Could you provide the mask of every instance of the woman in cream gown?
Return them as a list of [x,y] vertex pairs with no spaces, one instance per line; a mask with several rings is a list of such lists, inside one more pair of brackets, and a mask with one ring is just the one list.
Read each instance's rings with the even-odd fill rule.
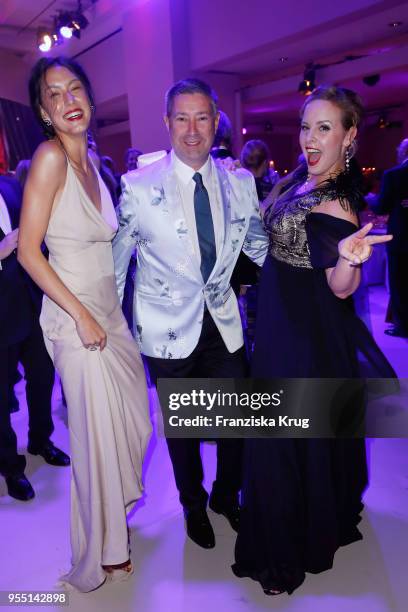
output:
[[[144,370],[139,352],[123,316],[116,289],[111,243],[117,229],[116,217],[109,193],[88,156],[87,147],[87,132],[92,112],[92,92],[87,77],[78,64],[66,58],[42,58],[34,67],[30,82],[31,104],[51,140],[41,144],[34,156],[26,187],[20,228],[19,261],[45,293],[40,320],[48,350],[61,377],[67,401],[72,461],[71,496],[71,526],[72,568],[61,580],[83,592],[94,590],[107,579],[124,579],[133,572],[129,547],[126,514],[142,493],[141,471],[143,458],[151,430]],[[40,249],[43,238],[49,251],[49,263],[43,256]]]

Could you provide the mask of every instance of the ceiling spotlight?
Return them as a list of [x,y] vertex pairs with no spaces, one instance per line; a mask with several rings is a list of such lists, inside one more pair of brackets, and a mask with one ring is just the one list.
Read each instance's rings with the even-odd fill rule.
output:
[[285,56],[283,56],[279,58],[279,61],[282,63],[286,63],[284,62],[288,61],[289,58]]
[[299,84],[298,88],[298,92],[299,92],[306,96],[310,95],[316,87],[315,80],[315,69],[313,68],[313,64],[308,64],[305,69],[303,79]]
[[242,135],[246,135],[247,134],[247,130],[244,126],[242,129]]
[[[73,36],[80,38],[82,30],[89,26],[89,21],[83,13],[81,0],[78,0],[77,11],[61,11],[54,19],[54,27],[50,30],[41,27],[37,32],[37,47],[43,52],[49,51],[53,46],[61,44],[65,39],[69,39]],[[93,5],[98,0],[92,0]]]
[[402,21],[394,21],[389,23],[388,26],[392,28],[396,28],[400,27],[403,23]]
[[66,12],[61,12],[56,21],[56,29],[61,36],[69,40],[73,36],[80,38],[81,30],[85,29],[90,23],[83,13],[80,0],[76,11]]
[[59,30],[60,33],[64,38],[69,39],[71,38],[73,33],[71,28],[67,26],[61,26]]
[[37,45],[41,52],[48,52],[51,48],[53,45],[53,39],[52,34],[48,31],[43,29],[38,31],[37,36]]
[[72,36],[71,18],[71,14],[66,12],[61,12],[58,16],[56,20],[56,25],[55,29],[62,37],[69,40]]

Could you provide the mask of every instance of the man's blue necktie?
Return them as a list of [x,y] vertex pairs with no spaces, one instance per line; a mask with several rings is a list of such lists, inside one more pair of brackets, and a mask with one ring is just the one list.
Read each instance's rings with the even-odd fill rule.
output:
[[206,283],[215,264],[216,258],[216,253],[214,229],[208,192],[203,183],[202,177],[200,173],[196,172],[192,177],[196,184],[194,194],[194,206],[198,239],[201,256],[201,271],[204,282]]

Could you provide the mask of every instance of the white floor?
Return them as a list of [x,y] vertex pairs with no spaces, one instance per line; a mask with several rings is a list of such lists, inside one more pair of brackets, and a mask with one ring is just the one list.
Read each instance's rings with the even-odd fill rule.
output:
[[[130,517],[132,553],[136,573],[128,583],[105,585],[95,592],[84,595],[70,593],[69,609],[78,612],[126,612],[136,610],[140,612],[229,612],[271,610],[284,610],[290,612],[383,612],[407,610],[408,582],[408,439],[377,439],[367,441],[370,471],[370,486],[365,497],[366,507],[361,527],[365,539],[337,552],[333,570],[319,575],[308,575],[306,581],[292,596],[265,597],[259,585],[250,580],[235,578],[230,569],[233,558],[234,534],[223,517],[209,513],[216,534],[217,546],[211,550],[200,549],[185,537],[183,520],[165,443],[162,437],[155,435],[145,467],[146,496]],[[53,590],[58,577],[69,565],[69,469],[47,466],[40,458],[28,456],[27,474],[37,494],[31,502],[18,502],[7,496],[4,481],[0,478],[0,591]],[[408,341],[383,335],[385,292],[381,287],[371,289],[371,315],[376,338],[401,377],[408,377]],[[65,414],[57,385],[54,394],[55,443],[68,452],[68,439]],[[23,383],[17,387],[21,410],[12,417],[21,448],[25,452],[27,421]],[[204,444],[203,451],[207,486],[214,477],[215,449],[212,444]]]

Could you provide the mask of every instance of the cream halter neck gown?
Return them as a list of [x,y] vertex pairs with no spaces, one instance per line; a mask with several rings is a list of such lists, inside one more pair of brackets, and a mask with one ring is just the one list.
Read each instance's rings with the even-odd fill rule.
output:
[[72,463],[71,490],[71,528],[72,568],[61,580],[84,592],[91,591],[101,585],[107,577],[101,565],[121,564],[129,558],[126,513],[142,493],[142,461],[151,431],[144,369],[137,346],[131,335],[121,309],[116,288],[111,243],[117,229],[116,216],[108,190],[97,172],[101,198],[101,213],[91,202],[68,160],[66,182],[60,199],[53,209],[45,239],[49,252],[49,263],[69,290],[81,301],[107,333],[107,347],[102,351],[85,349],[76,331],[74,320],[54,302],[45,295],[40,320],[47,346],[62,381],[67,402]]

